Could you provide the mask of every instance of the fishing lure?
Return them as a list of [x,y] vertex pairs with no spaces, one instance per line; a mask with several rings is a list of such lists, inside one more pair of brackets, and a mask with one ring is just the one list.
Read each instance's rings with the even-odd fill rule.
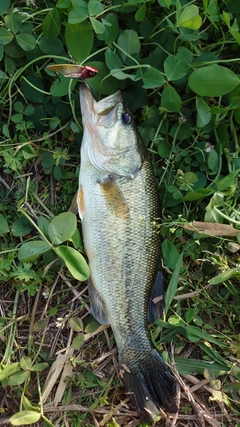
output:
[[94,77],[98,72],[99,71],[95,68],[91,66],[84,66],[73,64],[53,64],[55,65],[50,65],[46,67],[51,71],[52,71],[63,74],[65,77],[86,79]]

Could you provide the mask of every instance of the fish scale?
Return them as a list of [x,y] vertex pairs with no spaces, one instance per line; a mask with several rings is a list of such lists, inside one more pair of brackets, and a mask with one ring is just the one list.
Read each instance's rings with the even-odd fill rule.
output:
[[[101,323],[110,323],[112,328],[118,349],[120,371],[125,387],[141,417],[146,421],[153,421],[159,413],[159,408],[162,404],[170,412],[176,412],[176,405],[174,399],[175,383],[158,353],[152,348],[147,331],[146,321],[149,295],[152,287],[159,287],[155,281],[160,261],[160,235],[155,224],[160,216],[159,197],[154,175],[147,151],[134,124],[125,106],[120,91],[96,103],[87,87],[83,86],[79,89],[84,131],[81,152],[81,161],[78,203],[82,226],[84,246],[89,262],[90,271],[89,292],[91,310],[96,319]],[[129,123],[124,123],[123,119],[130,119]]]

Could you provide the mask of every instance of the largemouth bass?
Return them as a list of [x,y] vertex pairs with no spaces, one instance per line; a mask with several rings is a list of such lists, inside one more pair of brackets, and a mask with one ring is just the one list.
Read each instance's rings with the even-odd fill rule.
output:
[[120,91],[98,102],[95,101],[89,89],[83,84],[80,88],[80,100],[84,132],[81,150],[81,162],[78,197],[78,208],[82,223],[84,246],[89,262],[90,271],[89,292],[90,304],[93,315],[102,324],[111,324],[118,350],[119,362],[119,371],[127,391],[141,418],[149,423],[158,416],[160,406],[164,406],[169,413],[176,413],[176,404],[174,400],[175,382],[157,351],[153,349],[148,336],[146,324],[147,310],[151,321],[158,315],[158,305],[151,300],[162,294],[162,277],[158,270],[160,259],[160,238],[155,221],[160,217],[159,198],[154,175],[147,151],[130,114],[125,105]]

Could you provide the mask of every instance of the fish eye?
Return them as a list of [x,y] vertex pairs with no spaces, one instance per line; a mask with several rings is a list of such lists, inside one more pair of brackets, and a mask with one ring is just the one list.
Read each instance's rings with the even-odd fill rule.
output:
[[91,77],[95,76],[97,73],[95,71],[91,70],[88,71],[88,76]]
[[132,121],[132,116],[128,113],[124,112],[122,115],[122,121],[125,125],[129,125]]

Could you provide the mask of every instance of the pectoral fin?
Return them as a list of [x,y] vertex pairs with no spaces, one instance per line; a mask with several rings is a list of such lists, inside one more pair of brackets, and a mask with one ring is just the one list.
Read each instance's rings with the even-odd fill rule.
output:
[[99,180],[98,183],[99,184],[106,203],[108,208],[111,213],[117,217],[124,219],[127,219],[129,216],[129,208],[124,197],[122,192],[119,188],[114,178],[114,176],[110,175],[107,178],[103,180]]
[[85,212],[84,195],[82,186],[80,184],[79,189],[77,195],[77,203],[79,215],[81,220],[82,220]]
[[78,210],[77,197],[78,199],[78,192],[77,192],[74,197],[72,201],[72,203],[69,209],[67,210],[75,214],[77,214]]

